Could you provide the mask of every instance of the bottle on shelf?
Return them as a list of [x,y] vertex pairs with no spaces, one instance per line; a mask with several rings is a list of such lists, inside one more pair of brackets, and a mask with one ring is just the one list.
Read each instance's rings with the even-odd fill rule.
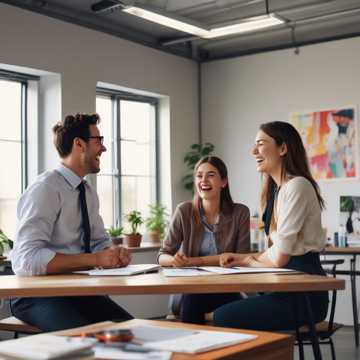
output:
[[346,247],[347,240],[347,236],[345,226],[341,224],[339,227],[338,238],[338,246],[341,247]]

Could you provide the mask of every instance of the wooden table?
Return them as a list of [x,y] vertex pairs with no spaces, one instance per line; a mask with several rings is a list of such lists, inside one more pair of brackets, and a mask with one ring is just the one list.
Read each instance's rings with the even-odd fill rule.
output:
[[21,277],[10,275],[1,276],[0,298],[25,297],[68,296],[103,295],[103,294],[116,295],[155,294],[194,293],[235,292],[265,292],[269,291],[284,292],[302,292],[336,290],[345,289],[345,281],[337,279],[299,273],[293,274],[279,274],[269,273],[226,275],[217,275],[190,277],[166,277],[161,273],[156,273],[132,276],[102,276],[93,276],[73,274],[65,275],[53,275],[29,277]]
[[299,273],[277,274],[273,273],[199,276],[195,277],[166,277],[161,273],[123,277],[92,277],[85,275],[56,275],[21,278],[13,275],[1,277],[0,298],[21,297],[70,296],[103,295],[103,294],[116,295],[155,294],[194,293],[235,292],[266,292],[270,291],[279,292],[295,292],[299,294],[307,307],[308,315],[308,324],[311,331],[314,357],[321,360],[321,353],[315,330],[312,311],[308,293],[314,291],[326,291],[335,289],[340,290],[345,288],[345,281],[333,278]]
[[360,253],[360,247],[351,247],[341,248],[330,246],[324,249],[322,255],[332,255],[351,256],[350,263],[350,270],[336,270],[336,275],[350,275],[351,286],[352,302],[353,315],[354,331],[354,335],[356,347],[360,346],[359,345],[359,322],[357,306],[356,276],[360,275],[360,271],[356,271],[356,258]]
[[86,332],[100,331],[106,329],[130,328],[137,325],[155,325],[172,328],[181,328],[205,330],[211,330],[229,332],[238,332],[257,335],[256,339],[248,342],[205,352],[200,354],[193,354],[177,353],[173,354],[171,360],[206,360],[225,359],[260,360],[264,359],[271,360],[293,360],[293,346],[294,340],[291,336],[283,334],[267,332],[245,330],[221,328],[217,327],[193,325],[180,323],[174,323],[161,321],[145,320],[136,319],[121,323],[106,322],[80,328],[58,332],[55,334],[68,336],[79,335]]

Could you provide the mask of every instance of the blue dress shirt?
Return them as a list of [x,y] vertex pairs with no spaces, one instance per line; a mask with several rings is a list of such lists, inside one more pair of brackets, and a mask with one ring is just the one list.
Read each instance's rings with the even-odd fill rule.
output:
[[212,226],[207,223],[206,218],[204,214],[201,214],[201,221],[203,225],[204,229],[203,237],[200,248],[199,252],[199,256],[204,256],[217,255],[218,253],[216,245],[215,236],[215,230],[218,224],[219,220],[219,216],[215,219],[215,224]]
[[[17,214],[18,222],[14,248],[10,254],[13,270],[17,275],[24,276],[42,275],[46,273],[47,265],[57,253],[68,254],[78,254],[84,252],[84,245],[82,240],[83,232],[81,224],[82,220],[79,198],[79,191],[77,187],[83,179],[78,176],[68,168],[60,164],[57,169],[41,174],[33,184],[28,187],[19,200],[17,207]],[[86,196],[91,232],[91,239],[90,244],[92,252],[98,251],[110,246],[111,242],[106,234],[103,221],[99,213],[99,201],[96,191],[86,182]]]

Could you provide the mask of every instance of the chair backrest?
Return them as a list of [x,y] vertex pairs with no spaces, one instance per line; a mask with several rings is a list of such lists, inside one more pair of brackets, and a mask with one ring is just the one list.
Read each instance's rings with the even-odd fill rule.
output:
[[[321,260],[321,264],[326,266],[327,265],[331,265],[331,268],[324,268],[324,269],[326,273],[332,275],[335,279],[336,275],[336,269],[337,265],[340,265],[344,263],[344,259],[339,259],[329,260],[325,259],[327,260]],[[328,331],[331,332],[333,328],[334,319],[336,303],[337,295],[337,291],[333,290],[331,298],[331,306],[329,318],[329,324]]]

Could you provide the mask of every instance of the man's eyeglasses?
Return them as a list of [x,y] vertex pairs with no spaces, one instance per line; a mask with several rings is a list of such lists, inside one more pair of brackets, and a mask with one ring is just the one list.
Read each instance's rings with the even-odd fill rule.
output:
[[88,139],[98,139],[98,142],[102,145],[104,141],[104,136],[89,136]]

